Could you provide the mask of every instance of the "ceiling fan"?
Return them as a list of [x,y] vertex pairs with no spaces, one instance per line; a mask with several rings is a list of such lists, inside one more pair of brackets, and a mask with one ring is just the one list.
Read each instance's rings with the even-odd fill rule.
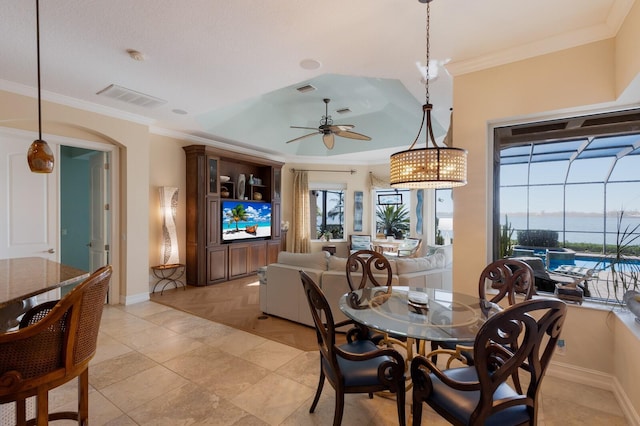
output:
[[292,128],[314,130],[314,132],[288,141],[286,143],[294,142],[314,135],[321,134],[322,136],[323,142],[327,149],[333,149],[335,140],[334,135],[347,138],[368,141],[372,139],[368,136],[350,131],[356,126],[347,124],[334,125],[330,115],[328,115],[328,105],[331,99],[325,98],[323,100],[325,104],[325,114],[321,119],[319,128],[290,126]]

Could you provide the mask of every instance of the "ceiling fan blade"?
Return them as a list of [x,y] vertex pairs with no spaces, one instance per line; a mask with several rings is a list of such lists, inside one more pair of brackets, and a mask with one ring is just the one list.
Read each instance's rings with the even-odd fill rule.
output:
[[296,141],[306,138],[310,136],[314,136],[318,134],[317,130],[316,132],[292,139],[286,142],[287,143],[295,142]]
[[334,132],[347,131],[348,131],[354,128],[356,126],[349,124],[342,124],[338,125],[333,125],[329,126],[329,129]]
[[290,128],[301,129],[315,130],[318,131],[318,128],[316,127],[306,127],[294,126],[290,126]]
[[343,137],[353,139],[368,141],[372,139],[368,136],[354,132],[350,131],[336,131],[335,134],[341,137]]
[[335,141],[335,139],[333,133],[326,133],[324,134],[323,135],[323,141],[325,145],[329,150],[333,149]]

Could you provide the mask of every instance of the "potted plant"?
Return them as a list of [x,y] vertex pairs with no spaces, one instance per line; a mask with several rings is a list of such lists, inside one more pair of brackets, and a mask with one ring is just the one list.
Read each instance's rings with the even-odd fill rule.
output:
[[628,255],[633,252],[632,248],[638,245],[637,241],[640,237],[640,225],[623,225],[623,218],[624,212],[622,211],[618,214],[617,225],[617,229],[615,250],[612,256],[606,256],[595,268],[602,270],[603,277],[598,277],[599,282],[604,281],[606,290],[606,299],[615,299],[618,303],[627,305],[637,317],[640,315],[640,310],[634,310],[631,305],[635,305],[639,301],[640,260],[635,256]]
[[383,232],[387,236],[392,236],[397,239],[402,239],[404,233],[410,231],[410,224],[409,213],[404,205],[386,205],[382,206],[378,206],[376,214],[379,231]]

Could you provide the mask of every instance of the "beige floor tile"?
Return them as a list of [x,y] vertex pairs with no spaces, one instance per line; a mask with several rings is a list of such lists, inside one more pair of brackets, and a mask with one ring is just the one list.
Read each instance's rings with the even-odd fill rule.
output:
[[577,426],[599,426],[603,425],[612,426],[620,426],[627,425],[626,420],[621,416],[614,415],[588,407],[569,403],[566,400],[544,397],[544,421],[546,426],[574,425]]
[[232,425],[248,415],[248,413],[226,400],[192,383],[175,389],[139,407],[127,414],[136,422],[141,425],[167,426],[194,425]]
[[157,325],[160,325],[166,328],[181,334],[187,332],[191,329],[197,327],[207,325],[209,321],[186,313],[181,311],[171,309],[162,311],[145,317],[145,319]]
[[239,355],[242,358],[273,371],[274,371],[303,353],[304,352],[293,347],[269,340],[266,341],[251,349]]
[[234,330],[233,332],[219,338],[205,338],[204,341],[208,345],[219,348],[227,353],[238,356],[250,350],[254,349],[261,344],[268,340],[253,334],[239,330]]
[[568,405],[573,405],[582,406],[601,411],[615,415],[620,415],[621,408],[612,392],[606,390],[572,382],[547,375],[544,377],[541,388],[543,397],[543,406],[546,401],[551,400],[562,400]]
[[243,408],[257,417],[272,425],[277,425],[282,422],[301,406],[301,404],[313,396],[314,390],[295,381],[285,378],[276,374],[271,373],[246,391],[231,399],[235,405]]
[[183,333],[183,335],[189,337],[200,340],[204,342],[206,338],[210,341],[214,341],[230,334],[236,331],[236,329],[225,325],[212,322],[209,322],[201,326],[195,327]]
[[102,332],[98,336],[98,341],[96,353],[89,365],[95,365],[103,361],[131,352],[133,349],[120,341]]
[[157,366],[157,363],[149,358],[137,352],[132,352],[121,356],[107,360],[93,366],[89,370],[89,383],[98,390],[100,390],[110,385],[125,379],[141,372]]
[[202,386],[222,397],[230,399],[249,389],[269,374],[269,370],[245,360],[210,347],[203,347],[186,354],[175,358],[163,364],[174,371],[193,382]]
[[[89,424],[94,425],[103,425],[123,415],[122,410],[112,403],[99,392],[89,392]],[[77,411],[77,400],[76,400],[58,408],[54,409],[53,408],[49,411]],[[68,420],[52,422],[51,424],[56,426],[77,425],[77,421]]]
[[318,351],[314,351],[312,352],[304,352],[293,359],[276,370],[278,374],[296,381],[314,389],[314,392],[317,387],[319,379],[320,367],[320,357]]
[[125,412],[129,412],[138,407],[173,390],[189,383],[189,381],[172,371],[162,366],[157,366],[134,375],[101,389],[101,393]]
[[117,339],[128,335],[149,329],[154,327],[154,324],[144,319],[139,318],[132,315],[126,315],[122,317],[106,319],[101,322],[100,331],[108,335]]
[[137,423],[133,421],[130,417],[125,414],[122,415],[105,423],[104,422],[104,426],[137,426]]
[[169,337],[157,341],[141,348],[139,352],[158,362],[164,362],[182,354],[187,353],[204,345],[198,340],[180,335],[175,336]]
[[173,309],[171,307],[150,301],[147,301],[139,303],[123,306],[120,308],[125,312],[142,318],[161,312],[167,311]]
[[118,337],[118,340],[133,349],[138,351],[146,346],[151,345],[163,340],[177,336],[180,336],[180,334],[161,326],[151,323],[151,326],[143,330],[138,331]]

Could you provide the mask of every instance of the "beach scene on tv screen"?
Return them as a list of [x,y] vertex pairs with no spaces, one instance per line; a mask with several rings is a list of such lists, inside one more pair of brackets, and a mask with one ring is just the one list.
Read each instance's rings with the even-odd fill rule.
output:
[[271,207],[270,203],[246,201],[224,201],[222,207],[222,239],[226,241],[239,239],[258,238],[270,237],[271,233]]

